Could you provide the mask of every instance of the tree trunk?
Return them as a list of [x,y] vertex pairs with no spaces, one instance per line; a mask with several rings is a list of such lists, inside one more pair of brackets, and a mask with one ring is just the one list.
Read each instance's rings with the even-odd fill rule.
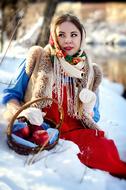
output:
[[2,23],[3,17],[3,11],[1,9],[1,17],[0,30],[0,52],[2,52],[3,48],[3,21]]
[[4,39],[4,31],[5,27],[4,20],[4,12],[5,2],[1,2],[0,6],[1,12],[1,21],[0,25],[1,23],[0,28],[0,50],[2,53],[4,41],[3,37]]
[[44,19],[41,31],[36,44],[41,46],[44,47],[48,42],[50,31],[50,24],[53,16],[55,12],[56,8],[58,4],[58,0],[47,0],[46,3],[45,9],[44,12]]

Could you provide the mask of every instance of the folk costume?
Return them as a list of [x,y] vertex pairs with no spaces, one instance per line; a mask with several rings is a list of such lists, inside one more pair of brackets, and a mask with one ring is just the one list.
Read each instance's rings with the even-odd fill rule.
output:
[[[98,129],[100,127],[95,123],[99,120],[98,101],[98,96],[97,94],[99,85],[102,79],[102,74],[100,68],[96,64],[92,64],[89,59],[84,49],[84,42],[83,37],[80,49],[74,56],[70,56],[66,55],[60,48],[56,40],[55,33],[52,33],[53,37],[48,45],[44,49],[38,46],[35,46],[30,49],[28,56],[26,60],[26,64],[21,65],[21,71],[18,75],[15,83],[12,87],[5,89],[4,93],[3,102],[4,104],[8,103],[11,99],[15,99],[23,103],[36,98],[41,97],[48,97],[55,98],[62,106],[64,110],[64,121],[62,126],[60,130],[60,138],[72,141],[78,145],[80,149],[78,156],[81,162],[90,167],[107,171],[113,175],[126,178],[126,163],[120,160],[118,152],[116,147],[113,141],[108,139],[104,136],[104,132]],[[59,116],[57,113],[58,107],[59,106],[49,102],[41,103],[42,102],[32,104],[33,107],[39,108],[46,112],[48,117],[57,121]],[[94,117],[92,118],[89,113],[94,111]],[[51,108],[47,112],[46,107],[46,106]]]

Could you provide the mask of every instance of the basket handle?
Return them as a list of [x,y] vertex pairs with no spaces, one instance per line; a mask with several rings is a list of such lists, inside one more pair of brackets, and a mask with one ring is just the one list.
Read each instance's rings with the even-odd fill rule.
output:
[[64,117],[64,112],[62,107],[57,101],[57,100],[50,98],[45,97],[41,98],[37,98],[34,100],[28,102],[23,105],[14,115],[8,125],[7,130],[7,135],[10,136],[11,136],[12,131],[12,127],[14,122],[19,114],[25,109],[29,107],[30,105],[39,101],[44,101],[42,100],[46,101],[45,100],[54,102],[55,103],[58,105],[58,109],[60,116],[60,120],[58,124],[57,123],[56,128],[58,128],[62,125]]

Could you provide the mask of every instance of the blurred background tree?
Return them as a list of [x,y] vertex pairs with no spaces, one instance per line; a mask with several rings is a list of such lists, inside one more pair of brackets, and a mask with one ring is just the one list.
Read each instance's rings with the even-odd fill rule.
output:
[[40,34],[37,41],[37,44],[42,46],[43,48],[48,42],[50,30],[50,25],[52,18],[54,15],[57,5],[59,1],[60,0],[52,0],[54,1],[50,0],[47,0],[46,3],[46,4],[43,15],[44,15],[44,19]]
[[[20,1],[16,0],[1,0],[0,4],[1,16],[1,21],[0,26],[1,36],[0,34],[1,38],[1,49],[2,51],[4,40],[5,35],[4,37],[5,34],[7,39],[8,38],[10,38],[19,20],[23,15],[28,4],[28,0],[24,0]],[[16,39],[16,34],[17,36],[18,27],[13,37],[13,39]]]
[[[15,0],[1,0],[0,5],[1,14],[0,29],[1,33],[0,37],[1,45],[1,52],[3,48],[4,38],[10,39],[14,31],[13,39],[16,40],[19,26],[17,27],[18,24],[19,20],[23,18],[24,17],[22,16],[26,14],[29,3],[44,2],[45,4],[44,9],[42,15],[44,18],[43,25],[41,29],[41,32],[36,43],[39,45],[45,46],[46,42],[47,43],[49,35],[49,28],[51,20],[55,12],[56,7],[59,1],[60,0],[37,0],[39,1],[33,0],[21,0],[23,1]],[[16,28],[17,26],[16,30],[14,32],[15,26]],[[6,37],[4,36],[5,34],[6,36]],[[20,23],[21,25],[21,22]]]

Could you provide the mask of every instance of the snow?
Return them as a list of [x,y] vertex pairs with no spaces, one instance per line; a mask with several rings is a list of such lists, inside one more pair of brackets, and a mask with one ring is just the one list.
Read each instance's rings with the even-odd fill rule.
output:
[[[0,104],[0,168],[0,190],[64,190],[85,190],[98,190],[96,189],[105,190],[109,190],[113,189],[118,190],[122,190],[126,189],[126,181],[112,176],[107,172],[95,169],[91,169],[82,164],[77,157],[77,153],[79,153],[79,149],[77,145],[72,142],[60,139],[58,144],[52,150],[48,151],[42,151],[39,155],[34,157],[36,161],[34,164],[29,165],[30,158],[32,160],[32,155],[27,156],[19,155],[9,148],[6,142],[7,138],[6,134],[7,124],[2,115],[4,111],[4,106]],[[122,85],[108,81],[107,79],[103,79],[100,89],[100,104],[101,120],[99,121],[99,125],[105,132],[107,137],[113,139],[117,146],[120,156],[122,160],[126,161],[126,135],[125,131],[126,125],[125,119],[126,113],[126,100],[121,97],[123,89]],[[0,98],[2,98],[2,92],[6,85],[5,83],[9,83],[13,77],[13,73],[24,58],[24,53],[15,55],[16,49],[15,52],[11,51],[10,55],[6,56],[6,58],[0,66]],[[21,46],[18,47],[22,48]]]

